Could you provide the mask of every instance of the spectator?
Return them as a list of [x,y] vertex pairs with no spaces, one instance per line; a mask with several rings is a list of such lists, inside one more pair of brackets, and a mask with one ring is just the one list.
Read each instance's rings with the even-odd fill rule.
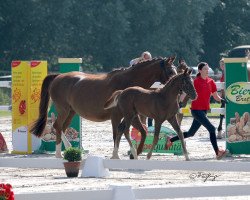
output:
[[137,63],[149,60],[153,59],[152,58],[151,54],[147,51],[146,51],[142,53],[141,56],[130,61],[130,66],[137,64]]

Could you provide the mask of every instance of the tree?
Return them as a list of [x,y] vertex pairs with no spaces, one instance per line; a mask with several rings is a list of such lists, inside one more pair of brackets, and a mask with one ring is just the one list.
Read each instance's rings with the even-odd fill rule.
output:
[[201,55],[202,60],[206,61],[213,67],[218,66],[218,62],[224,54],[225,55],[231,49],[236,46],[246,44],[250,44],[250,27],[249,23],[250,9],[250,4],[249,0],[240,0],[242,1],[234,0],[220,0],[216,7],[214,8],[213,12],[206,14],[204,26],[202,28],[202,32],[204,40],[204,45],[203,47],[204,51]]

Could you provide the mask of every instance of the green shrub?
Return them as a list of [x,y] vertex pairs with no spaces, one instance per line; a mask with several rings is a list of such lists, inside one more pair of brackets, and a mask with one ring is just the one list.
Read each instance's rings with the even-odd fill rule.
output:
[[64,159],[69,161],[70,162],[74,162],[83,160],[82,159],[82,150],[78,148],[71,147],[67,148],[64,152]]

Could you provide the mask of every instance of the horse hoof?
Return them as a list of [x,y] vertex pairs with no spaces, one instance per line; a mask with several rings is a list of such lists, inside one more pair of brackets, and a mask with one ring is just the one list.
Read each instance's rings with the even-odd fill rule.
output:
[[135,159],[133,155],[134,154],[130,154],[130,159]]

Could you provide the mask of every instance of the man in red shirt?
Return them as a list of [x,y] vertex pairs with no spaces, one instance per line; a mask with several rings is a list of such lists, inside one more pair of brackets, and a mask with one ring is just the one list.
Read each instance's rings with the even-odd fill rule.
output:
[[[182,133],[184,134],[184,138],[193,137],[200,127],[202,125],[207,129],[210,135],[210,140],[216,155],[216,159],[220,159],[226,156],[226,151],[218,148],[216,136],[216,130],[212,123],[209,120],[207,116],[207,112],[210,108],[210,96],[212,95],[216,101],[221,102],[227,102],[218,95],[217,90],[217,88],[215,83],[214,80],[209,77],[208,78],[208,73],[209,67],[207,63],[203,62],[202,62],[198,64],[198,74],[197,74],[195,79],[194,80],[194,86],[196,90],[197,94],[197,99],[193,100],[191,104],[191,113],[194,119],[190,128],[189,131]],[[166,145],[166,149],[170,148],[171,147],[173,142],[180,139],[176,136],[172,138],[168,138]]]

